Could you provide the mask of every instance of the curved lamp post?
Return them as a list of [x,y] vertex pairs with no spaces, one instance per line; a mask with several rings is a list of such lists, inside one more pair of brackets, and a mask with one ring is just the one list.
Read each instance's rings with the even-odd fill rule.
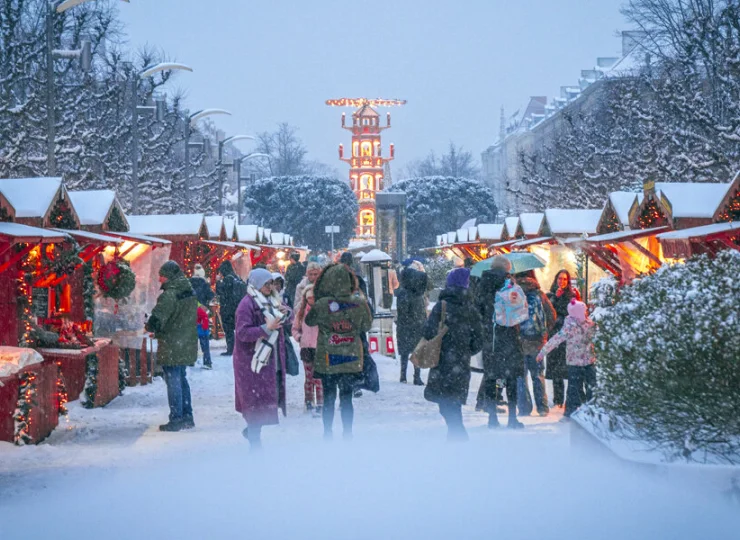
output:
[[234,135],[219,142],[218,149],[217,173],[219,182],[218,186],[219,192],[218,215],[223,215],[223,193],[224,173],[222,165],[223,155],[223,149],[226,144],[242,140],[255,140],[254,136],[246,135]]
[[265,153],[254,152],[235,160],[233,164],[237,179],[237,224],[241,224],[242,200],[241,183],[242,179],[241,174],[241,164],[250,159],[260,157],[264,157],[270,160],[272,156]]
[[[223,109],[211,108],[197,111],[189,116],[186,127],[185,140],[185,166],[186,170],[185,201],[186,208],[190,210],[190,192],[192,187],[190,153],[190,149],[191,145],[190,140],[193,130],[200,119],[215,115],[232,115],[230,111]],[[199,142],[194,144],[200,145]]]

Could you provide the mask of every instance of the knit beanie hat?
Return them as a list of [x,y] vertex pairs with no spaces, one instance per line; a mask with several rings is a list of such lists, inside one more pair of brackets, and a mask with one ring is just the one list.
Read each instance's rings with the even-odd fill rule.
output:
[[501,270],[507,273],[511,272],[512,268],[512,264],[509,259],[502,255],[496,255],[491,262],[491,270]]
[[193,276],[196,277],[204,278],[206,277],[204,268],[203,268],[201,264],[195,264],[193,272]]
[[180,267],[177,262],[171,260],[167,260],[161,267],[159,271],[159,275],[168,279],[173,279],[182,275],[182,271]]
[[256,268],[250,272],[248,279],[248,283],[258,290],[262,288],[267,283],[273,280],[272,273],[265,269],[260,268]]
[[470,270],[465,268],[456,268],[447,273],[446,284],[447,287],[458,287],[466,289],[469,287]]
[[578,301],[573,298],[568,306],[568,314],[572,317],[579,321],[585,321],[587,316],[587,308],[585,303]]

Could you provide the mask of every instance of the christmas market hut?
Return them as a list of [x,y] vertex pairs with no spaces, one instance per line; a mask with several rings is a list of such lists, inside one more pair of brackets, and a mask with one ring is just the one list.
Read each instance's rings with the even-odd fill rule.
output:
[[522,213],[519,217],[523,235],[524,235],[525,239],[533,239],[542,237],[551,236],[549,230],[545,227],[546,223],[544,213]]
[[79,216],[81,230],[99,233],[114,232],[128,232],[129,226],[124,211],[114,191],[110,190],[90,190],[86,191],[70,191],[69,196],[72,204]]

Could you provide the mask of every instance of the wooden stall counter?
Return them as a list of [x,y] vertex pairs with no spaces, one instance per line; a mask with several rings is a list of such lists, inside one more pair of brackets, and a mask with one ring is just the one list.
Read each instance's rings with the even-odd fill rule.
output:
[[[70,401],[78,399],[83,392],[88,376],[94,387],[94,396],[92,396],[92,407],[99,407],[104,406],[119,395],[119,356],[118,347],[108,338],[95,338],[95,345],[80,349],[41,348],[37,350],[47,361],[58,365],[64,378],[68,395]],[[83,396],[84,401],[88,401],[88,396]]]
[[144,385],[151,383],[155,368],[156,359],[157,343],[156,339],[151,338],[148,333],[121,331],[113,336],[113,343],[119,348],[126,372],[126,386]]
[[26,432],[30,443],[37,443],[48,437],[58,424],[59,410],[59,397],[57,384],[59,371],[55,364],[45,361],[35,350],[13,347],[0,347],[0,441],[15,442],[16,432],[15,413],[21,399],[20,388],[23,380],[32,381],[31,386],[35,390],[34,405],[30,405],[28,413],[28,426]]

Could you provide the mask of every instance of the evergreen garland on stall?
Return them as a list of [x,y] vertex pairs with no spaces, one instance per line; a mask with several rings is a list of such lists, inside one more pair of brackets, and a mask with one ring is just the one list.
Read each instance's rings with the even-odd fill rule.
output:
[[[81,250],[79,244],[73,239],[69,243],[70,245],[69,249],[57,248],[55,244],[53,259],[49,259],[48,254],[46,256],[48,263],[48,269],[58,277],[69,276],[73,274],[77,267],[85,262],[79,257]],[[46,254],[46,249],[42,252]]]
[[126,226],[122,215],[120,211],[116,205],[112,209],[107,221],[107,230],[111,232],[126,232]]
[[55,228],[68,229],[73,229],[77,228],[77,224],[72,213],[72,209],[67,199],[59,199],[53,208],[50,217],[51,226]]
[[641,214],[638,219],[639,225],[641,229],[645,229],[660,226],[667,225],[667,219],[660,210],[656,201],[652,198],[647,201]]
[[119,356],[118,369],[118,383],[119,395],[122,395],[126,387],[126,381],[128,377],[128,371],[124,360],[123,355]]
[[13,219],[11,215],[8,211],[4,206],[0,206],[0,222],[13,222]]
[[[27,347],[31,348],[35,346],[35,340],[33,336],[33,329],[35,321],[32,309],[32,289],[31,285],[33,277],[33,266],[29,260],[28,255],[21,260],[19,273],[16,282],[16,307],[19,324],[18,331],[19,332],[18,339],[19,347]],[[21,250],[26,247],[24,244],[18,244],[15,248]]]
[[92,260],[83,265],[83,290],[84,312],[86,320],[90,321],[94,323],[94,306],[95,284],[93,276],[94,269]]
[[14,422],[14,443],[20,446],[33,443],[30,431],[32,422],[30,416],[32,408],[38,405],[36,397],[37,395],[36,373],[32,372],[24,372],[20,377],[20,381],[19,392],[16,409],[13,416]]
[[58,371],[57,372],[56,388],[57,402],[58,414],[61,416],[66,416],[68,412],[66,405],[68,403],[69,399],[63,374],[61,368],[57,362]]
[[727,206],[725,210],[720,214],[719,219],[720,222],[725,222],[740,221],[740,189],[739,187],[729,201]]
[[84,398],[82,402],[83,407],[90,409],[94,407],[96,394],[97,395],[99,367],[99,359],[96,352],[86,356],[86,378],[83,392]]

